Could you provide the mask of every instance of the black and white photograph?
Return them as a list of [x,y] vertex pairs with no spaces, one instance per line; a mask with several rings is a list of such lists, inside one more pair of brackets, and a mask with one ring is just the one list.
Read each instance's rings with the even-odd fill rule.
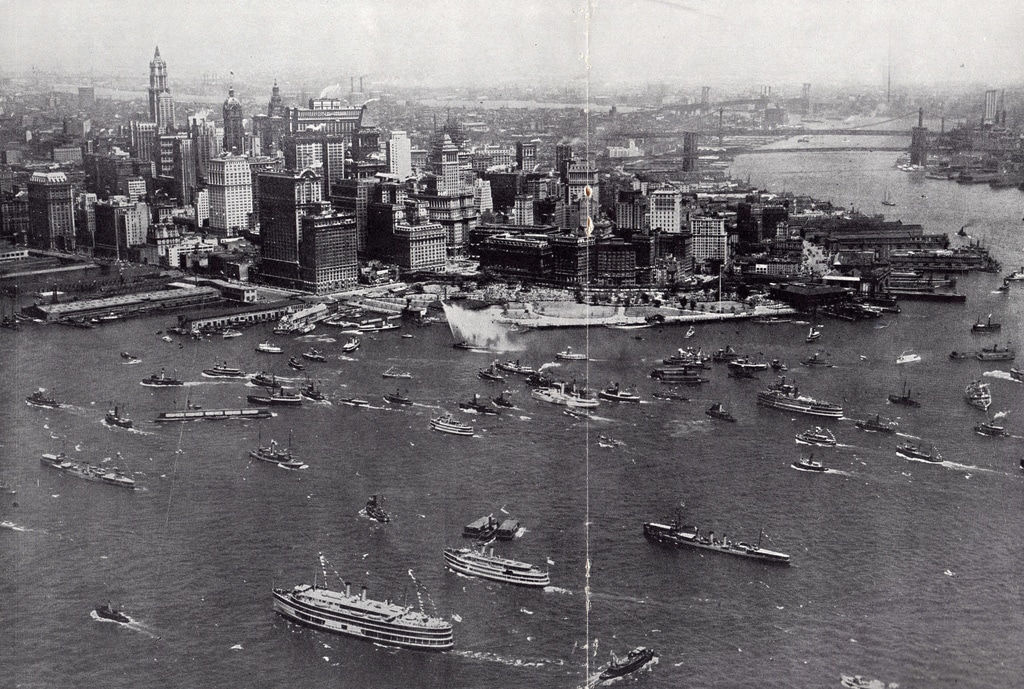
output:
[[1006,0],[431,0],[413,3],[344,0],[0,0],[0,685],[14,689],[189,687],[419,689],[1017,688],[1024,682],[1024,351],[1024,117],[1024,5]]

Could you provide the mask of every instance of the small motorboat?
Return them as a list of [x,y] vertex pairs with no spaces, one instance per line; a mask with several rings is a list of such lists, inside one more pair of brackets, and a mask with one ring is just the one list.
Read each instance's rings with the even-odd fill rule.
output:
[[238,330],[232,329],[227,329],[222,332],[222,339],[230,339],[240,337],[242,336],[242,332]]
[[390,523],[390,515],[386,512],[382,506],[382,498],[378,500],[378,495],[371,495],[361,513],[367,517],[381,523]]
[[119,609],[113,607],[109,602],[98,606],[97,606],[94,611],[100,618],[125,624],[131,623],[131,619]]
[[354,351],[359,348],[361,344],[361,340],[355,337],[351,337],[342,347],[342,352],[350,352]]
[[697,332],[695,328],[691,325],[687,330],[685,334],[684,333],[684,338],[688,339],[694,336]]
[[714,419],[716,419],[735,423],[736,419],[732,414],[727,411],[721,403],[715,403],[704,413]]
[[809,343],[818,340],[821,336],[821,332],[812,326],[809,331],[805,339],[805,341]]
[[827,468],[819,461],[814,460],[813,455],[807,458],[802,457],[791,464],[792,468],[803,471],[822,473],[826,472]]
[[959,360],[971,358],[971,353],[967,352],[962,352],[954,350],[949,354],[949,359],[954,360]]
[[320,350],[313,348],[301,354],[302,357],[310,361],[322,362],[326,361],[326,356]]
[[382,373],[382,377],[386,378],[405,379],[411,379],[412,376],[411,372],[399,370],[395,367],[391,367]]
[[349,397],[351,398],[342,398],[338,401],[349,406],[360,407],[366,407],[370,405],[369,401],[358,398]]
[[301,371],[305,369],[305,365],[303,364],[294,357],[290,357],[288,362],[288,366],[293,369]]
[[911,363],[918,363],[922,360],[921,356],[909,350],[906,350],[896,358],[895,364],[899,365]]
[[1005,437],[1009,435],[1005,428],[990,421],[986,421],[978,424],[974,428],[975,433],[985,436],[996,437]]
[[599,681],[606,681],[630,674],[639,670],[649,663],[657,659],[657,655],[651,649],[643,647],[638,647],[628,653],[627,658],[619,659],[613,653],[611,663],[599,674]]
[[256,346],[255,351],[263,353],[281,353],[283,349],[279,346],[274,344],[268,341],[260,343]]

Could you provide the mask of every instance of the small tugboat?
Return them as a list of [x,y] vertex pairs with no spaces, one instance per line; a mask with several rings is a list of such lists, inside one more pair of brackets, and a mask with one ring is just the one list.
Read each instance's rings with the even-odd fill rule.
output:
[[97,606],[94,611],[98,617],[108,620],[124,624],[129,624],[132,620],[119,609],[114,608],[108,601],[108,603]]
[[911,459],[935,463],[941,462],[941,456],[935,451],[933,447],[907,442],[896,446],[896,454],[907,459]]
[[626,390],[621,389],[618,383],[612,383],[606,388],[597,392],[599,398],[611,401],[631,403],[639,403],[641,400],[640,396],[634,391]]
[[250,376],[250,382],[258,386],[270,389],[277,389],[282,387],[281,383],[277,381],[275,374],[262,371]]
[[983,410],[987,411],[991,404],[992,400],[989,384],[984,382],[979,379],[971,382],[965,389],[965,395],[969,404]]
[[1005,429],[1005,427],[998,425],[990,421],[986,421],[978,424],[974,428],[975,432],[980,435],[994,437],[1006,437],[1010,435]]
[[46,394],[44,389],[40,388],[25,399],[29,405],[49,408],[58,408],[61,406],[59,402]]
[[226,363],[216,365],[210,369],[204,369],[202,372],[203,375],[209,377],[226,377],[237,378],[244,377],[245,374],[239,369],[227,366]]
[[568,345],[565,350],[556,353],[556,359],[572,361],[585,361],[588,359],[587,355],[583,353],[573,352],[572,347]]
[[817,426],[795,435],[796,442],[808,445],[823,446],[835,446],[837,442],[834,436],[829,430]]
[[478,377],[484,380],[495,382],[505,382],[506,378],[498,373],[496,366],[492,363],[488,368],[479,370],[478,373]]
[[740,358],[742,356],[729,345],[719,349],[712,354],[711,358],[713,362],[729,362]]
[[897,426],[895,422],[890,421],[882,422],[879,414],[873,419],[859,420],[854,423],[860,429],[870,432],[876,432],[890,434],[895,433]]
[[305,359],[311,361],[322,362],[326,361],[326,357],[319,349],[312,348],[300,355]]
[[790,555],[761,548],[761,541],[764,535],[762,529],[756,546],[740,541],[732,541],[725,536],[718,540],[712,531],[706,536],[702,535],[695,526],[684,527],[677,516],[669,525],[653,522],[643,524],[644,535],[650,542],[667,546],[695,548],[759,560],[776,564],[790,565]]
[[145,386],[155,387],[176,386],[183,386],[185,382],[175,377],[166,376],[164,369],[161,369],[160,374],[152,374],[147,378],[142,380],[141,384]]
[[508,397],[508,391],[504,390],[499,396],[491,398],[492,403],[497,407],[510,408],[514,408],[515,406],[514,402]]
[[494,415],[500,414],[499,410],[485,404],[480,401],[480,395],[475,393],[473,397],[469,401],[457,403],[459,407],[464,410],[483,414]]
[[1012,272],[1004,277],[1004,281],[1020,281],[1024,280],[1024,265],[1021,268]]
[[109,426],[114,426],[127,429],[133,428],[133,421],[115,404],[114,409],[106,411],[104,422]]
[[354,351],[359,348],[361,344],[361,340],[355,337],[351,337],[342,347],[342,351],[347,353]]
[[382,373],[382,377],[386,378],[403,379],[411,379],[412,375],[411,372],[399,370],[395,367],[391,367]]
[[537,373],[537,371],[531,367],[526,365],[522,365],[518,359],[514,361],[496,362],[495,365],[499,369],[506,372],[516,374],[529,375]]
[[305,366],[299,361],[294,357],[290,357],[288,363],[289,367],[295,370],[304,370]]
[[277,406],[300,406],[302,403],[302,395],[297,392],[291,392],[282,387],[268,390],[269,394],[265,393],[256,393],[247,395],[247,401],[254,404]]
[[451,414],[447,412],[437,417],[430,420],[430,428],[440,432],[465,436],[472,436],[474,432],[474,428],[455,419]]
[[268,446],[263,446],[260,441],[257,448],[249,452],[250,457],[262,461],[279,465],[284,468],[293,469],[300,468],[304,464],[299,460],[294,458],[291,451],[291,433],[289,433],[289,446],[284,449],[279,449],[276,441],[272,439]]
[[770,363],[771,370],[781,372],[787,371],[788,369],[787,365],[783,362],[778,359],[773,359]]
[[911,391],[904,380],[902,393],[898,394],[888,394],[888,399],[890,403],[913,407],[921,407],[920,402],[913,398]]
[[897,357],[895,363],[898,365],[921,362],[921,356],[909,350],[906,350]]
[[820,339],[821,335],[821,332],[812,326],[809,330],[808,334],[805,338],[805,342],[810,343]]
[[821,367],[830,368],[834,366],[825,359],[820,357],[820,352],[814,352],[812,356],[800,362],[801,366],[812,367]]
[[736,418],[723,407],[722,403],[715,403],[704,413],[714,419],[716,419],[731,422],[735,422]]
[[328,399],[320,387],[313,381],[307,377],[306,384],[299,388],[300,395],[314,401],[325,401]]
[[639,670],[649,663],[657,658],[657,656],[654,651],[645,647],[637,647],[628,653],[626,657],[622,659],[617,658],[613,652],[611,663],[600,673],[598,681],[605,681],[630,674]]
[[954,350],[948,355],[951,360],[961,360],[970,358],[971,354],[967,352],[961,352]]
[[281,353],[283,349],[279,346],[274,344],[268,341],[260,343],[256,346],[255,351],[263,353]]
[[390,523],[390,515],[386,512],[382,506],[382,498],[378,501],[378,496],[375,494],[370,496],[365,506],[361,512],[362,515],[381,523]]
[[792,468],[799,470],[819,473],[823,473],[827,472],[827,469],[821,462],[814,460],[812,453],[809,458],[801,458],[791,464]]
[[982,322],[980,317],[971,328],[971,333],[985,333],[996,332],[1001,329],[1001,324],[992,322],[992,314],[989,314],[986,322]]
[[355,407],[369,407],[369,401],[358,398],[349,397],[339,399],[342,404]]
[[990,347],[984,347],[975,354],[976,359],[983,361],[1009,361],[1015,359],[1015,349],[1009,346],[1000,348],[999,344],[995,344]]
[[383,395],[383,399],[388,403],[400,405],[410,406],[414,403],[407,395],[403,395],[398,389],[393,393],[387,393]]

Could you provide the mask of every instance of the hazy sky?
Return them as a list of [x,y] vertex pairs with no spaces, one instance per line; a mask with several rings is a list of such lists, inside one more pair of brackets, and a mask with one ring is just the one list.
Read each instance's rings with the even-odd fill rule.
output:
[[352,0],[147,0],[0,0],[0,69],[40,68],[139,74],[145,81],[154,45],[158,43],[173,75],[234,72],[239,75],[307,70],[317,74],[335,74],[340,82],[352,75],[368,74],[371,81],[392,77],[406,83],[482,84],[542,76],[554,81],[583,77],[588,54],[592,83],[633,79],[641,83],[670,79],[696,84],[741,83],[763,84],[849,82],[883,84],[890,53],[895,84],[976,82],[1004,86],[1024,80],[1024,0],[591,0],[420,0],[416,2]]

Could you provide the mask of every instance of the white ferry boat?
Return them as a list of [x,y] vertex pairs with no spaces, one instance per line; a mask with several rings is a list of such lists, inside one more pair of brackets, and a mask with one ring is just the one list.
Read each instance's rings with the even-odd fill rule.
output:
[[441,432],[458,435],[471,436],[474,432],[474,428],[459,421],[449,413],[445,413],[438,417],[431,419],[430,423],[430,427],[434,430]]
[[470,576],[474,576],[501,582],[527,586],[543,587],[550,584],[549,573],[529,564],[493,555],[493,548],[487,553],[469,548],[445,548],[444,555],[446,566],[453,571]]

